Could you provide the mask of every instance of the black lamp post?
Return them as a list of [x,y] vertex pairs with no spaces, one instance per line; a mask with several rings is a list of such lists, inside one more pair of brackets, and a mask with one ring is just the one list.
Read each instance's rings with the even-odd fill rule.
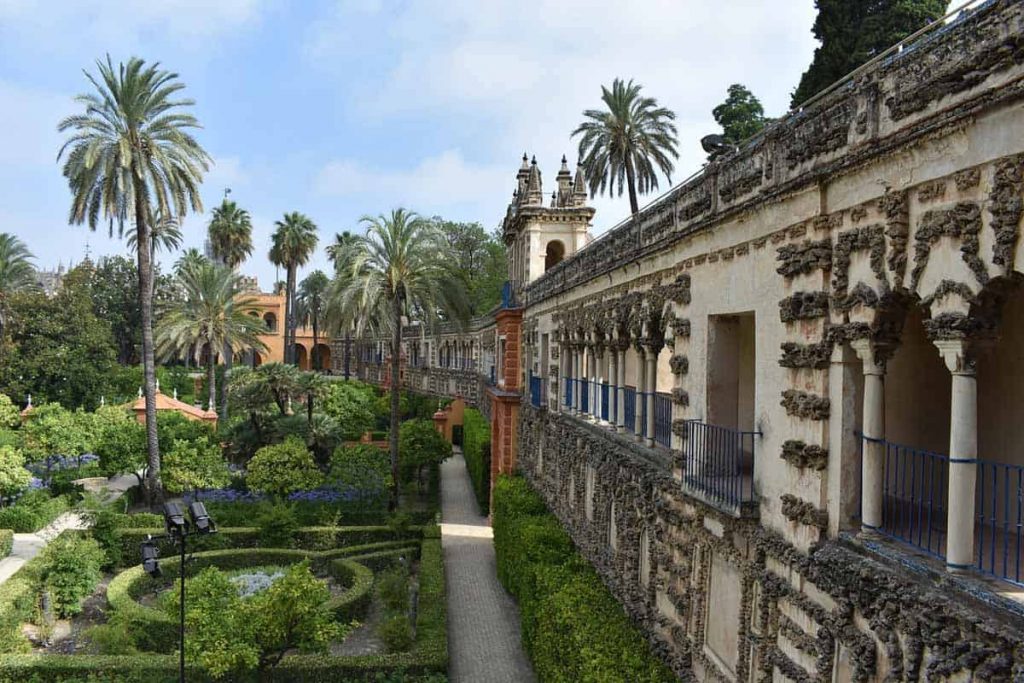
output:
[[203,503],[197,501],[188,506],[188,517],[192,520],[186,519],[183,503],[176,501],[171,501],[164,504],[163,510],[166,534],[156,538],[149,536],[141,545],[141,555],[142,565],[147,574],[155,578],[160,576],[159,553],[155,540],[169,538],[180,550],[179,625],[179,683],[185,683],[185,580],[186,540],[189,536],[216,533],[216,525],[207,512]]

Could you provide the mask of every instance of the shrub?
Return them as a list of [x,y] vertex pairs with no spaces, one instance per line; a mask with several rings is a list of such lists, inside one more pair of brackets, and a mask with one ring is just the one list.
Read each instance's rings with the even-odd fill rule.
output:
[[479,411],[470,408],[464,412],[463,449],[466,465],[478,503],[481,515],[485,516],[489,514],[490,480],[490,429],[488,423]]
[[134,419],[127,418],[119,421],[112,420],[105,423],[98,439],[96,451],[99,458],[99,467],[103,474],[109,477],[128,472],[135,473],[145,467],[147,450],[145,428]]
[[396,567],[383,573],[378,580],[378,595],[386,608],[394,611],[408,609],[409,595],[408,585],[409,579],[407,570],[403,567]]
[[322,480],[322,476],[304,442],[296,436],[290,436],[283,443],[264,447],[258,450],[248,465],[246,483],[251,490],[276,496],[284,496],[292,492],[317,488]]
[[374,406],[376,398],[372,388],[357,382],[335,382],[331,384],[327,393],[320,404],[324,413],[333,418],[342,426],[344,438],[351,440],[359,439],[363,433],[372,429],[374,425]]
[[299,524],[298,520],[291,505],[284,503],[277,503],[266,509],[258,519],[260,544],[266,547],[287,547],[292,543]]
[[438,464],[452,455],[452,447],[436,429],[432,421],[416,419],[401,423],[399,437],[399,454],[402,480],[406,482],[415,480],[418,486],[422,485],[423,471],[429,466]]
[[643,683],[659,683],[677,680],[668,667],[652,654],[644,637],[634,625],[591,567],[575,550],[567,535],[523,478],[502,476],[497,482],[494,492],[494,536],[499,578],[519,602],[522,625],[522,639],[540,680],[636,681]]
[[377,632],[389,652],[403,652],[409,650],[413,642],[412,633],[408,616],[400,614],[391,617],[382,622],[378,628]]
[[21,452],[11,446],[0,446],[0,499],[5,498],[9,499],[24,491],[29,485],[31,478],[31,474],[24,466],[24,458]]
[[0,394],[0,429],[15,429],[21,424],[20,413],[18,408],[6,394]]
[[227,485],[232,478],[222,454],[220,447],[204,436],[191,441],[175,439],[163,456],[161,474],[164,485],[169,492],[177,494],[198,489],[215,489]]
[[91,534],[102,550],[104,555],[103,569],[110,569],[117,565],[121,554],[121,528],[119,524],[119,515],[108,508],[100,507],[87,513],[91,523]]
[[70,509],[71,505],[66,496],[51,497],[48,491],[41,489],[27,491],[14,505],[0,509],[0,528],[9,528],[18,533],[34,533],[52,522],[60,515]]
[[4,558],[9,556],[12,550],[13,544],[13,536],[14,532],[10,529],[0,529],[0,559]]
[[392,483],[388,455],[378,447],[365,444],[346,446],[335,449],[330,461],[330,468],[326,483],[331,487],[353,492],[355,498],[363,503],[381,505],[386,501],[387,493]]
[[58,615],[65,617],[80,613],[82,600],[93,592],[101,577],[101,570],[105,557],[98,543],[92,538],[64,534],[49,544],[43,552],[43,567],[42,578],[45,586],[52,591],[54,603]]

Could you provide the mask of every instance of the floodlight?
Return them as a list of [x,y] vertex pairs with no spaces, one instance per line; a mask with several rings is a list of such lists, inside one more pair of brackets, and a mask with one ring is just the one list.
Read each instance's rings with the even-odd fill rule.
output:
[[188,534],[189,524],[185,517],[185,512],[181,503],[175,501],[165,502],[164,507],[165,526],[168,534],[180,538]]
[[201,534],[207,534],[216,531],[216,525],[210,517],[203,503],[198,501],[190,503],[189,512],[195,531]]
[[158,549],[151,539],[147,537],[147,540],[141,544],[141,551],[142,565],[145,572],[151,577],[156,578],[161,576],[161,571],[158,558],[159,554]]

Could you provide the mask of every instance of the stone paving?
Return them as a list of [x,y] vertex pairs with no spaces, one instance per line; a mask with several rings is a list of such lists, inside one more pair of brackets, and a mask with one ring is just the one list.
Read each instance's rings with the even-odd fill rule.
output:
[[528,683],[536,680],[528,660],[521,646],[518,607],[497,580],[492,530],[486,517],[480,516],[461,451],[456,448],[455,455],[442,465],[442,539],[447,587],[449,668],[449,678],[452,683]]

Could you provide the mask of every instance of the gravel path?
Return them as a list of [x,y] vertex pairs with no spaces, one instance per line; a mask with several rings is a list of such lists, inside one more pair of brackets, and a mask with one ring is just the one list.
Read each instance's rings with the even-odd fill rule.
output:
[[518,608],[498,581],[491,529],[487,518],[480,516],[461,451],[456,447],[455,456],[442,464],[442,538],[447,586],[449,666],[449,678],[452,683],[528,683],[536,680],[530,664],[521,646]]

